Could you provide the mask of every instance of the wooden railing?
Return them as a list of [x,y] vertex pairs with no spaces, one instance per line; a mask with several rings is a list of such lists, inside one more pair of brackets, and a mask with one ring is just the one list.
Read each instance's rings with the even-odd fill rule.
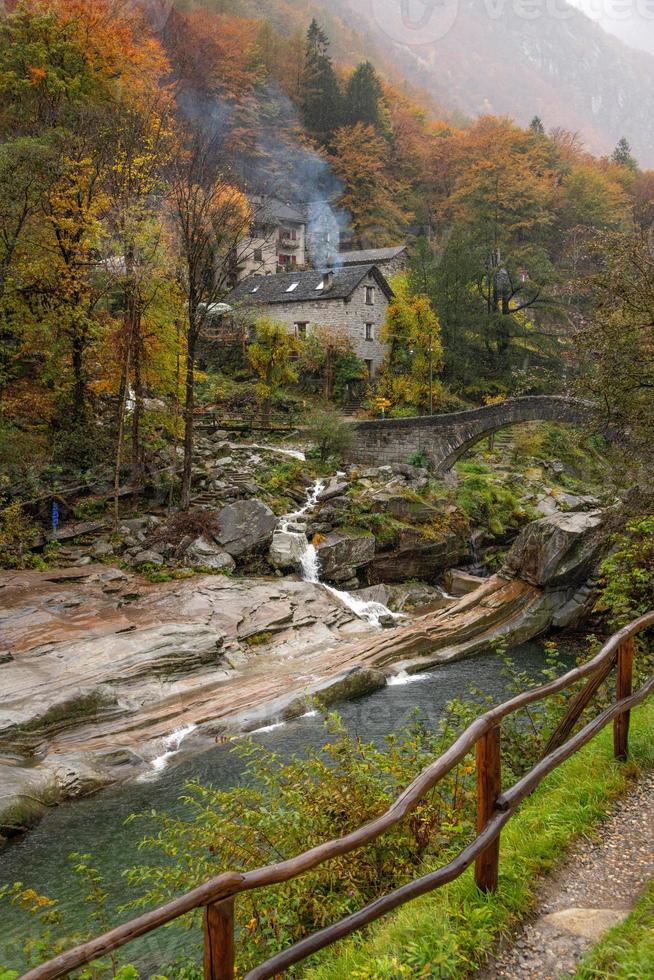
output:
[[[204,968],[206,980],[233,980],[235,967],[234,906],[239,894],[293,880],[332,859],[353,852],[383,836],[413,811],[428,793],[476,747],[477,777],[477,838],[447,865],[376,900],[365,908],[299,942],[249,972],[244,980],[268,980],[410,901],[460,877],[475,862],[476,883],[482,891],[496,891],[498,884],[500,834],[520,805],[548,775],[613,722],[615,758],[627,759],[630,711],[654,693],[654,676],[636,694],[632,693],[635,636],[654,625],[654,611],[617,633],[590,662],[541,687],[526,692],[480,716],[439,759],[426,768],[382,816],[342,838],[324,843],[292,859],[243,873],[227,872],[184,895],[28,972],[23,980],[55,980],[170,923],[193,910],[204,909]],[[587,683],[573,699],[568,711],[548,744],[545,755],[537,765],[508,790],[501,792],[501,722],[511,714],[567,689],[583,679]],[[617,701],[566,742],[587,706],[617,664]]]

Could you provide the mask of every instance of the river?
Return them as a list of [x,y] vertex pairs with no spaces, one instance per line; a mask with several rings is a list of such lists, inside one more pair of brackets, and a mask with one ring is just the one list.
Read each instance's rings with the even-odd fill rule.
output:
[[[185,757],[183,745],[180,753],[169,760],[167,766],[146,781],[133,781],[50,811],[36,829],[0,852],[0,886],[18,881],[60,901],[69,922],[78,925],[83,919],[83,897],[68,860],[70,852],[90,853],[104,877],[113,921],[126,918],[115,910],[130,897],[121,872],[128,866],[155,859],[138,851],[138,845],[148,826],[144,819],[124,825],[129,815],[155,808],[181,814],[185,806],[179,800],[187,780],[197,778],[222,788],[237,784],[243,767],[228,746],[217,746],[202,754]],[[445,666],[417,678],[401,678],[377,693],[338,708],[347,728],[367,740],[380,742],[386,734],[403,729],[417,707],[427,722],[435,725],[449,700],[466,696],[473,686],[503,701],[507,690],[500,657],[491,654]],[[252,736],[283,756],[299,754],[325,743],[325,731],[319,716],[311,716]],[[1,917],[0,966],[18,968],[22,965],[16,951],[9,952],[10,943],[25,935],[29,927],[24,914],[3,902]],[[170,950],[180,951],[180,937],[169,930],[154,947],[146,941],[130,950],[131,960],[138,960],[143,976],[162,972],[162,944]],[[536,679],[544,665],[542,644],[530,643],[511,651],[516,663]],[[195,953],[199,938],[196,931],[181,938]]]

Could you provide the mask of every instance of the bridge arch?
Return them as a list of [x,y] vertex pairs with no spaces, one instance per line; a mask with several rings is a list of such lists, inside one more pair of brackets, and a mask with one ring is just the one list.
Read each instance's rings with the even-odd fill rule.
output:
[[513,425],[533,421],[546,421],[582,424],[589,416],[589,405],[559,396],[528,396],[509,400],[481,408],[443,415],[386,420],[377,420],[358,423],[355,430],[355,440],[351,455],[352,461],[376,466],[394,463],[405,463],[412,456],[420,452],[426,456],[437,473],[445,473],[476,443],[500,430]]

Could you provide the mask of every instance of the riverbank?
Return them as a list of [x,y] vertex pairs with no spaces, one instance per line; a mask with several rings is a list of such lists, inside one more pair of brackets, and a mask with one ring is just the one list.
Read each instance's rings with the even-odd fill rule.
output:
[[574,840],[596,833],[611,813],[614,801],[627,793],[638,767],[651,772],[654,768],[654,750],[651,735],[654,725],[654,705],[651,701],[632,714],[631,762],[627,767],[613,761],[612,732],[608,730],[549,777],[540,789],[524,803],[520,812],[502,834],[499,892],[486,897],[477,890],[471,870],[452,884],[405,907],[372,929],[362,943],[360,937],[346,941],[320,965],[306,972],[307,980],[340,980],[344,976],[370,980],[379,976],[412,977],[426,975],[437,966],[440,977],[457,979],[468,976],[486,961],[498,939],[534,908],[542,877],[556,867]]
[[[49,809],[35,830],[11,842],[0,855],[0,887],[19,881],[61,901],[62,934],[73,935],[86,920],[85,901],[68,856],[73,851],[93,854],[93,862],[103,876],[111,921],[118,923],[126,917],[117,910],[134,896],[122,872],[127,868],[149,860],[139,848],[140,841],[154,832],[155,824],[149,816],[154,809],[168,814],[171,820],[191,818],[192,812],[183,800],[188,782],[194,780],[223,791],[243,783],[245,762],[233,743],[215,744],[199,753],[188,738],[163,769],[106,789],[87,798]],[[337,709],[343,725],[350,734],[384,749],[387,735],[402,738],[415,722],[417,712],[429,731],[436,730],[452,699],[470,699],[473,687],[499,704],[515,691],[505,670],[503,656],[491,654],[479,660],[468,660],[442,665],[437,671],[393,679],[389,685],[367,696],[341,703]],[[312,749],[319,750],[333,738],[326,730],[321,712],[312,711],[297,719],[267,727],[249,737],[256,748],[273,753],[279,766],[294,756],[305,757]],[[197,953],[201,935],[183,930],[164,930],[151,952],[146,944],[137,944],[127,956],[136,959],[140,967],[160,974],[162,962],[174,959],[180,948],[191,957]],[[512,658],[533,683],[542,682],[546,658],[542,643],[532,643],[509,652]],[[3,938],[7,944],[25,935],[25,913],[8,904],[3,907]],[[574,665],[575,650],[567,650],[560,669],[564,670]],[[5,955],[4,962],[20,967],[22,960]],[[157,959],[155,953],[163,939],[169,944]],[[128,820],[134,813],[144,813],[143,819]]]
[[317,582],[295,578],[238,580],[223,576],[207,576],[153,586],[136,577],[102,566],[48,573],[9,573],[0,580],[5,607],[5,633],[12,652],[2,668],[5,696],[0,714],[0,762],[5,787],[0,825],[13,832],[33,825],[48,806],[91,792],[106,784],[149,773],[183,730],[196,750],[232,733],[252,730],[306,712],[316,696],[325,704],[358,696],[385,685],[389,675],[458,660],[491,649],[497,641],[513,646],[545,633],[553,624],[561,628],[572,625],[592,593],[588,585],[610,534],[611,512],[558,514],[530,525],[517,540],[502,572],[447,608],[384,631],[357,616],[342,594]]

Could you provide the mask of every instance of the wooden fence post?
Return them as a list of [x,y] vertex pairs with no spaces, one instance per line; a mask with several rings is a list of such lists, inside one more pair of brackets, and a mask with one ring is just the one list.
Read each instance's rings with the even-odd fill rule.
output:
[[[501,792],[501,728],[497,725],[477,741],[476,750],[477,780],[477,832],[481,833],[495,813],[496,804]],[[500,837],[476,858],[475,877],[478,888],[485,892],[493,892],[497,890],[498,882]]]
[[205,907],[204,920],[204,980],[234,980],[235,972],[234,917],[234,897]]
[[[631,696],[633,689],[633,667],[635,651],[635,640],[631,637],[620,646],[618,653],[617,700],[622,700]],[[617,717],[614,722],[614,753],[617,760],[626,761],[628,757],[629,743],[630,712],[627,711]]]

